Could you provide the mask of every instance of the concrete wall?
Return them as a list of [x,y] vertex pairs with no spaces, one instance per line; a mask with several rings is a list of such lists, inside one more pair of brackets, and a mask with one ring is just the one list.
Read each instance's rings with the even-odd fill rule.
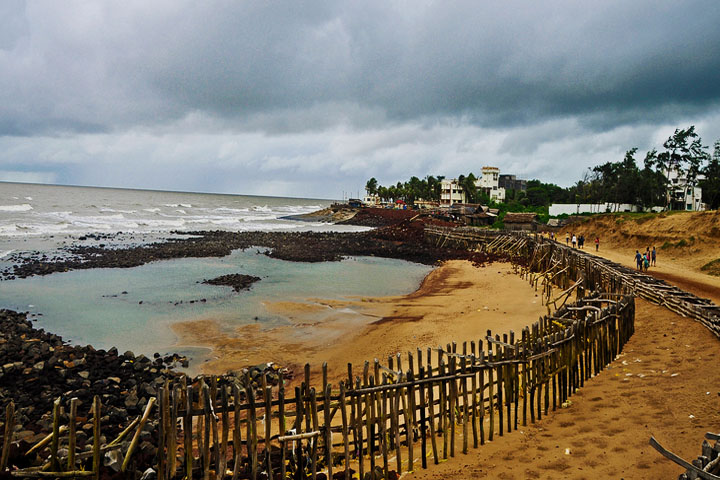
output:
[[549,215],[554,216],[566,214],[570,215],[584,213],[595,213],[618,212],[637,212],[638,210],[635,205],[626,204],[604,203],[599,204],[552,204],[549,208]]

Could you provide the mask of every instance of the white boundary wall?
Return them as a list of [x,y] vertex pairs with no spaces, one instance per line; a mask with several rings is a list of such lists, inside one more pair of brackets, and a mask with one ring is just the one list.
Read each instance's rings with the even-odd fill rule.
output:
[[639,211],[637,206],[629,204],[603,203],[598,204],[552,204],[549,208],[549,216],[556,216],[566,214],[570,215],[584,213],[596,213],[619,212],[635,212]]

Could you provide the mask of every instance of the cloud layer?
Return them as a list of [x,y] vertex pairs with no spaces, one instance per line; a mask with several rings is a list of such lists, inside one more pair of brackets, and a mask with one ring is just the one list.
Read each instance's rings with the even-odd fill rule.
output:
[[157,2],[42,2],[4,1],[0,7],[0,181],[4,172],[19,172],[64,183],[301,196],[340,197],[342,191],[357,191],[370,175],[392,184],[411,175],[467,173],[491,162],[507,172],[568,185],[591,164],[619,159],[626,148],[655,146],[677,126],[696,125],[708,144],[720,136],[720,11],[713,0],[675,3],[609,1],[590,6],[583,2],[311,2]]

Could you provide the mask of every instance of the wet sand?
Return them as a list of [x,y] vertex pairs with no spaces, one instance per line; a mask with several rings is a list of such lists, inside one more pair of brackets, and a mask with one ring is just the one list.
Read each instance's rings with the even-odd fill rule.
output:
[[484,338],[488,329],[501,334],[513,330],[518,333],[545,313],[539,297],[529,285],[513,273],[509,264],[495,263],[479,269],[467,261],[456,260],[446,262],[428,275],[416,291],[407,295],[387,297],[359,297],[337,300],[315,298],[300,302],[277,302],[266,305],[269,311],[287,318],[291,324],[264,330],[261,325],[248,325],[229,332],[211,318],[174,324],[173,329],[180,339],[180,345],[206,346],[212,349],[211,359],[201,366],[204,373],[218,373],[268,361],[273,361],[299,372],[305,363],[310,363],[313,373],[319,373],[323,362],[327,362],[330,380],[346,379],[348,362],[353,363],[355,369],[360,368],[365,360],[382,359],[384,364],[388,356],[446,344],[453,341],[462,342]]

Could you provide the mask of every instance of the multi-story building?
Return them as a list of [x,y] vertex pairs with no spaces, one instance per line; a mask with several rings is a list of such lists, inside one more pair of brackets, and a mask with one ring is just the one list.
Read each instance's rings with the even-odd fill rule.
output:
[[499,188],[504,188],[505,190],[526,191],[527,189],[527,180],[519,179],[516,178],[516,175],[504,174],[499,174]]
[[492,200],[496,202],[503,202],[505,199],[505,188],[499,186],[499,168],[488,166],[482,166],[482,177],[475,183],[476,187],[486,193],[490,198]]
[[466,198],[465,193],[462,187],[456,178],[452,179],[444,179],[441,181],[441,185],[440,206],[450,206],[456,203],[466,203]]
[[680,210],[695,211],[704,210],[705,206],[702,202],[702,188],[689,184],[686,176],[676,168],[671,168],[668,172],[667,176],[669,183],[667,195],[669,207],[673,210]]

